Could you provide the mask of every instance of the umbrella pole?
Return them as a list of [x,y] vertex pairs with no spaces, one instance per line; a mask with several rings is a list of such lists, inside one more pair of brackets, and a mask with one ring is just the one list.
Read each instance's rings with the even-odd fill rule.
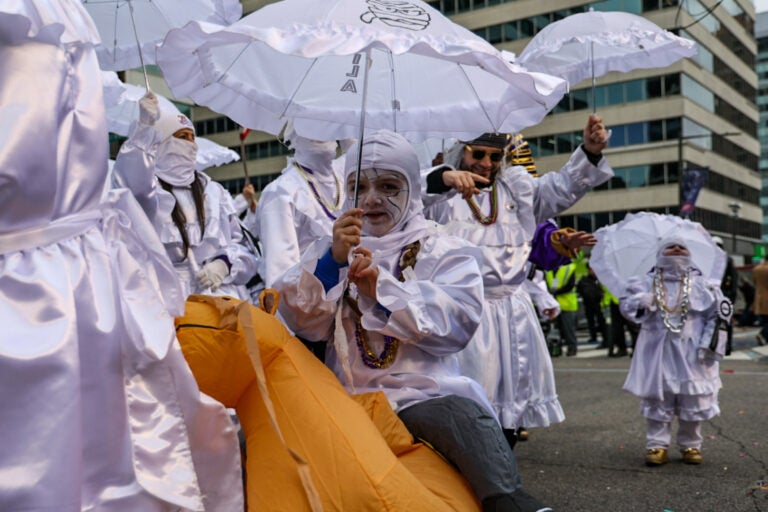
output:
[[590,43],[590,53],[591,75],[591,99],[593,110],[593,114],[597,113],[596,112],[596,106],[595,93],[596,85],[594,66],[594,43],[592,40]]
[[243,169],[245,181],[246,185],[250,183],[250,179],[247,167],[246,155],[245,146],[245,138],[241,136],[240,141],[240,150],[241,160],[243,164]]
[[357,162],[357,166],[354,189],[354,208],[358,208],[358,193],[361,170],[363,143],[365,124],[365,117],[369,75],[369,68],[371,63],[370,54],[370,48],[367,48],[365,53],[363,93],[362,98],[362,106],[360,118],[360,124],[358,148]]
[[134,10],[132,1],[130,0],[128,2],[130,15],[133,29],[136,40],[139,56],[143,73],[146,88],[149,93],[150,90],[147,73],[142,51],[137,30],[134,14]]

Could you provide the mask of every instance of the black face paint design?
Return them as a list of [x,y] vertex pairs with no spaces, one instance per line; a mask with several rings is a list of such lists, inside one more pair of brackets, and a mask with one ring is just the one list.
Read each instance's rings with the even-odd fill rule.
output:
[[[363,234],[371,236],[381,236],[389,232],[397,225],[407,209],[409,201],[409,193],[408,182],[405,176],[399,172],[374,168],[365,169],[361,172],[358,190],[358,206],[364,210],[363,221]],[[350,197],[354,194],[354,184],[355,176],[353,175],[348,178],[347,186]]]

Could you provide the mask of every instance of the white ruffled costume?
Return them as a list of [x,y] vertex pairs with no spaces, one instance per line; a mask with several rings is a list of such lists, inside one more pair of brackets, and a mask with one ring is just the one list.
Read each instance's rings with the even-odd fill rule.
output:
[[[521,166],[509,167],[499,172],[496,178],[498,213],[496,223],[484,226],[475,218],[467,202],[453,191],[442,195],[425,195],[426,216],[444,225],[443,231],[467,240],[481,248],[484,255],[481,268],[484,277],[485,303],[482,322],[469,345],[459,355],[462,372],[482,385],[495,409],[502,427],[510,429],[521,427],[544,427],[563,421],[564,413],[557,397],[553,368],[536,312],[525,284],[527,263],[535,230],[538,224],[558,215],[579,200],[587,191],[610,178],[614,174],[603,157],[596,167],[579,147],[560,171],[534,178]],[[490,187],[474,197],[483,215],[491,212],[492,193]],[[456,144],[446,155],[446,163],[457,167],[465,144]]]
[[236,433],[222,406],[201,395],[179,349],[171,315],[183,312],[183,301],[170,263],[140,207],[127,191],[113,191],[103,203],[100,199],[107,175],[107,134],[99,70],[93,47],[100,39],[80,0],[20,0],[4,3],[0,17],[0,319],[4,326],[0,339],[0,509],[5,512],[107,510],[115,512],[197,510],[238,511],[243,508],[239,454]]
[[[177,272],[185,297],[192,294],[226,295],[249,301],[250,297],[245,285],[258,272],[259,258],[244,242],[238,214],[232,197],[222,186],[203,173],[194,170],[194,154],[184,155],[192,143],[171,137],[174,132],[185,127],[192,129],[192,122],[177,112],[161,111],[159,119],[152,126],[139,122],[134,125],[129,139],[122,145],[114,166],[114,181],[117,187],[125,187],[131,190],[151,220]],[[195,276],[204,265],[223,255],[231,268],[219,287],[203,287]],[[205,226],[200,226],[190,185],[196,174],[205,183],[204,194]],[[184,213],[186,232],[191,246],[185,254],[181,234],[172,219],[171,213],[177,201]],[[173,186],[170,192],[160,186],[158,176]]]
[[[386,168],[400,172],[408,178],[410,194],[406,212],[394,228],[381,237],[363,236],[360,245],[371,250],[379,272],[376,290],[379,304],[391,312],[389,316],[374,302],[362,296],[358,298],[364,328],[374,353],[379,354],[385,346],[384,335],[400,339],[394,362],[384,370],[367,366],[363,361],[356,340],[356,315],[344,299],[348,267],[341,268],[338,283],[326,292],[321,282],[314,274],[318,261],[331,247],[330,236],[317,241],[302,255],[301,261],[278,279],[275,286],[281,293],[280,311],[291,329],[308,340],[335,340],[327,345],[326,362],[352,393],[384,391],[396,412],[423,400],[449,395],[457,395],[474,400],[492,412],[482,389],[475,381],[461,375],[456,354],[465,347],[479,323],[482,306],[482,282],[477,263],[481,252],[459,238],[437,234],[435,224],[424,219],[420,191],[417,156],[405,141],[392,142],[383,131],[369,137],[363,153],[363,168],[374,168],[378,162],[378,145],[372,141],[379,137],[398,148],[398,160],[389,157]],[[407,272],[403,283],[395,275],[404,246],[418,240],[422,243],[413,268]],[[346,165],[347,177],[356,170],[356,161]]]

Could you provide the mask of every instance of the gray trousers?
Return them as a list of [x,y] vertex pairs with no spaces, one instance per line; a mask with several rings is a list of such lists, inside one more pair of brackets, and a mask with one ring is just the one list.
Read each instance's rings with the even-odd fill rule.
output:
[[504,436],[498,421],[476,402],[470,399],[454,395],[450,395],[421,402],[408,407],[400,412],[399,416],[414,437],[426,441],[455,466],[467,480],[480,501],[490,496],[509,495],[521,489],[521,485],[515,456]]

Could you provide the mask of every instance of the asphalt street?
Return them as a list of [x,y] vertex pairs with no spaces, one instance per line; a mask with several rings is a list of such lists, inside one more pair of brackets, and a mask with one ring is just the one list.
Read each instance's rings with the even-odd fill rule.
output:
[[751,512],[768,511],[768,347],[757,347],[755,340],[756,328],[737,329],[734,338],[734,352],[721,363],[722,388],[720,395],[721,415],[704,423],[703,465],[695,466],[683,464],[677,449],[670,449],[670,463],[659,467],[647,467],[644,463],[645,441],[645,423],[639,412],[639,399],[621,390],[631,358],[607,358],[607,351],[592,344],[581,342],[576,357],[560,357],[553,359],[558,392],[566,417],[564,423],[541,429],[531,429],[529,441],[519,442],[515,450],[525,489],[558,512]]

